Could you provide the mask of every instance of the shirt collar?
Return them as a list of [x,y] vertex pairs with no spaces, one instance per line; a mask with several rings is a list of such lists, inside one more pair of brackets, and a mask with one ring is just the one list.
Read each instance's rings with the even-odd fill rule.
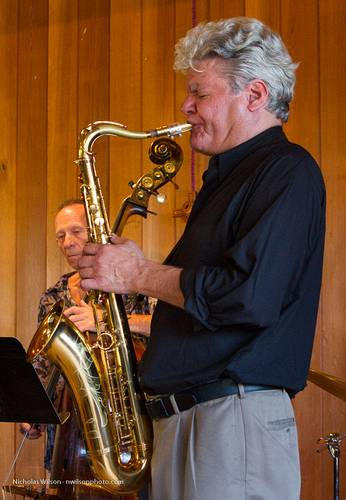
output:
[[209,162],[208,168],[203,175],[204,183],[209,176],[215,177],[216,171],[217,169],[218,181],[222,182],[227,175],[247,156],[258,149],[259,145],[263,147],[273,143],[273,141],[278,141],[287,140],[285,135],[281,126],[274,126],[262,132],[248,140],[229,150],[214,156],[212,156]]

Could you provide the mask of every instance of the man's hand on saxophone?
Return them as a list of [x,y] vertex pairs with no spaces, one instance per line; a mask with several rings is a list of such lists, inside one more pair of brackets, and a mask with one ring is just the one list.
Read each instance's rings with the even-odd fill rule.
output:
[[64,311],[64,315],[68,317],[78,328],[81,332],[90,331],[96,331],[93,312],[92,307],[85,302],[86,301],[81,300],[80,304],[68,308]]
[[120,294],[137,293],[156,298],[182,308],[184,303],[183,296],[180,286],[180,280],[181,268],[160,264],[146,258],[135,242],[112,234],[110,245],[86,244],[82,256],[79,260],[78,265],[82,288],[86,290],[91,289],[96,289]]
[[112,245],[87,244],[83,253],[84,257],[79,260],[79,265],[83,266],[80,270],[81,281],[81,285],[85,290],[92,289],[102,290],[106,292],[115,292],[120,294],[133,293],[135,290],[135,284],[131,285],[131,280],[140,270],[142,262],[145,258],[142,252],[134,242],[125,238],[112,235]]

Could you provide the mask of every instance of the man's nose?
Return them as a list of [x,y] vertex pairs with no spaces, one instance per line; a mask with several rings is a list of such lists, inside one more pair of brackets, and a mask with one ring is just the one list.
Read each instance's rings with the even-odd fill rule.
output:
[[74,244],[76,239],[75,238],[72,234],[68,233],[66,233],[65,236],[64,241],[63,243],[64,247],[68,247]]
[[196,111],[195,102],[195,97],[191,95],[188,95],[185,99],[180,110],[187,116],[194,113]]

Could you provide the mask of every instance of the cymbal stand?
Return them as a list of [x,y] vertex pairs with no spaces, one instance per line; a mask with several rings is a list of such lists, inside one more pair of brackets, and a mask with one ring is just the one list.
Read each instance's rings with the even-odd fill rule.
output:
[[319,450],[315,450],[319,453],[327,449],[328,449],[331,455],[333,459],[334,468],[333,466],[334,474],[334,500],[339,500],[339,470],[340,448],[342,440],[346,438],[346,433],[340,436],[338,433],[329,433],[326,437],[318,439],[316,443],[325,445],[323,449]]

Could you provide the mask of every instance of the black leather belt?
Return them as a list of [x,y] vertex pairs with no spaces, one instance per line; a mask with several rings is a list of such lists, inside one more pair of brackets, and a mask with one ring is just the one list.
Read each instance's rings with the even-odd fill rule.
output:
[[[166,418],[183,411],[190,409],[196,404],[231,395],[239,394],[239,385],[230,379],[221,379],[209,383],[194,387],[190,389],[177,393],[154,396],[146,395],[146,406],[148,414],[152,420],[157,420],[161,418]],[[252,392],[278,389],[279,387],[258,385],[243,385],[244,392]]]

